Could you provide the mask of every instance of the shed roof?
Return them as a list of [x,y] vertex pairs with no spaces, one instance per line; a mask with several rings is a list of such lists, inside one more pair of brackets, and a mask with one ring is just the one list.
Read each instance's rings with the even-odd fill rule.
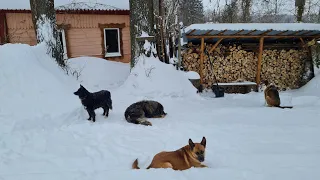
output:
[[252,38],[267,37],[272,40],[281,38],[294,39],[300,38],[319,39],[320,37],[320,24],[308,23],[230,23],[221,23],[217,24],[193,24],[187,27],[184,34],[189,41],[196,40],[202,38],[204,38],[214,41],[218,40],[220,38],[229,38],[227,39],[240,38],[247,39]]

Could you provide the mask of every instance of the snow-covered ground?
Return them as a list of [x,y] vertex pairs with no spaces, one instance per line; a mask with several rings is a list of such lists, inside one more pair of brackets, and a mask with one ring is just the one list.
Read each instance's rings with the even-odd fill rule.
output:
[[[228,94],[223,98],[213,98],[213,94],[208,92],[200,96],[196,94],[196,90],[188,83],[187,76],[183,73],[175,71],[171,65],[165,65],[152,59],[139,62],[130,75],[129,64],[116,63],[95,58],[76,58],[70,60],[70,66],[74,69],[82,69],[80,78],[77,82],[74,77],[66,76],[57,66],[52,59],[46,56],[42,45],[35,46],[7,44],[0,47],[0,180],[98,180],[115,179],[119,180],[138,179],[153,179],[192,180],[196,179],[219,180],[314,180],[320,178],[320,130],[320,108],[319,75],[300,90],[280,93],[284,105],[293,104],[293,109],[281,109],[264,107],[263,93],[252,93],[244,95]],[[204,135],[207,139],[207,146],[205,163],[209,168],[194,168],[184,171],[175,171],[168,169],[131,170],[131,164],[138,157],[141,169],[147,167],[155,154],[161,151],[175,150],[187,144],[189,138],[198,143]],[[79,87],[80,82],[91,91],[106,89],[111,90],[114,109],[108,118],[102,117],[102,110],[97,110],[97,122],[93,123],[86,120],[88,115],[73,92]],[[126,107],[132,103],[146,98],[157,100],[163,104],[168,115],[165,119],[150,119],[153,125],[148,127],[126,123],[123,115]]]

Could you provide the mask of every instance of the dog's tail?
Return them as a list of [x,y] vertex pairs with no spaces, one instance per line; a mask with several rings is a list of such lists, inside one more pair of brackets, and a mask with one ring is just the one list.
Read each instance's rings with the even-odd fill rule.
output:
[[138,159],[137,159],[133,162],[132,167],[132,169],[140,169],[138,166]]
[[108,98],[107,103],[108,107],[112,110],[113,109],[112,104],[111,94],[112,93],[108,92]]

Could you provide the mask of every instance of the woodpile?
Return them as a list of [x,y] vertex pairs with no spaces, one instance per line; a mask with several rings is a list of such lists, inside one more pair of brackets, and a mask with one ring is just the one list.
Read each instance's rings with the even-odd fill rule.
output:
[[266,79],[270,82],[272,82],[281,90],[292,89],[299,88],[301,83],[302,78],[304,71],[304,62],[308,57],[308,53],[303,50],[294,50],[264,50],[263,54],[262,67],[261,78],[262,80]]
[[[210,88],[216,82],[215,77],[218,83],[227,82],[238,82],[247,81],[256,82],[256,75],[258,56],[258,46],[251,50],[243,50],[242,46],[234,44],[230,45],[220,45],[209,55],[205,52],[203,70],[203,84],[204,88]],[[306,51],[293,49],[287,50],[271,50],[266,49],[263,53],[261,80],[267,80],[276,84],[280,89],[297,88],[302,77],[304,67],[303,62],[307,55]],[[186,49],[183,53],[183,57],[182,64],[184,69],[188,71],[195,71],[200,73],[200,45],[196,45],[189,43]],[[205,51],[209,52],[213,45],[214,44],[205,44]]]

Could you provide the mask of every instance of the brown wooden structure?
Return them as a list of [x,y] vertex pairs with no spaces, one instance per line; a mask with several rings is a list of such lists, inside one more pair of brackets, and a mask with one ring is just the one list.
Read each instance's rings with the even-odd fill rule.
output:
[[[125,63],[129,63],[131,58],[130,21],[130,10],[112,9],[107,10],[103,9],[65,9],[61,10],[57,9],[56,12],[57,24],[63,44],[65,57],[66,59],[71,58],[85,56],[98,57],[113,61],[119,61]],[[0,44],[11,43],[20,43],[34,45],[37,43],[35,30],[33,26],[32,19],[31,10],[27,9],[0,9]],[[110,48],[109,44],[114,45]]]
[[[196,41],[200,41],[201,45],[200,54],[200,72],[199,72],[202,84],[203,80],[203,72],[204,46],[204,42],[215,43],[209,51],[209,53],[213,52],[219,44],[223,41],[236,41],[251,40],[259,42],[259,49],[257,66],[256,77],[256,83],[259,84],[261,80],[260,78],[261,70],[261,64],[263,55],[264,43],[266,41],[273,42],[290,40],[293,41],[298,41],[302,44],[303,48],[307,48],[307,44],[309,41],[316,40],[320,39],[320,24],[313,24],[293,23],[289,24],[293,30],[288,29],[284,30],[274,29],[271,28],[280,25],[284,26],[287,24],[260,24],[265,27],[269,25],[270,29],[264,30],[254,29],[250,27],[257,27],[258,24],[254,24],[254,26],[249,26],[252,24],[248,24],[202,24],[198,25],[196,24],[187,27],[185,34],[184,34],[188,41],[189,42]],[[237,30],[232,30],[232,28],[221,30],[221,25],[226,27],[237,26],[235,29],[239,29],[239,25],[243,27],[243,29]],[[312,25],[312,28],[305,28]],[[302,30],[297,30],[300,28]]]

